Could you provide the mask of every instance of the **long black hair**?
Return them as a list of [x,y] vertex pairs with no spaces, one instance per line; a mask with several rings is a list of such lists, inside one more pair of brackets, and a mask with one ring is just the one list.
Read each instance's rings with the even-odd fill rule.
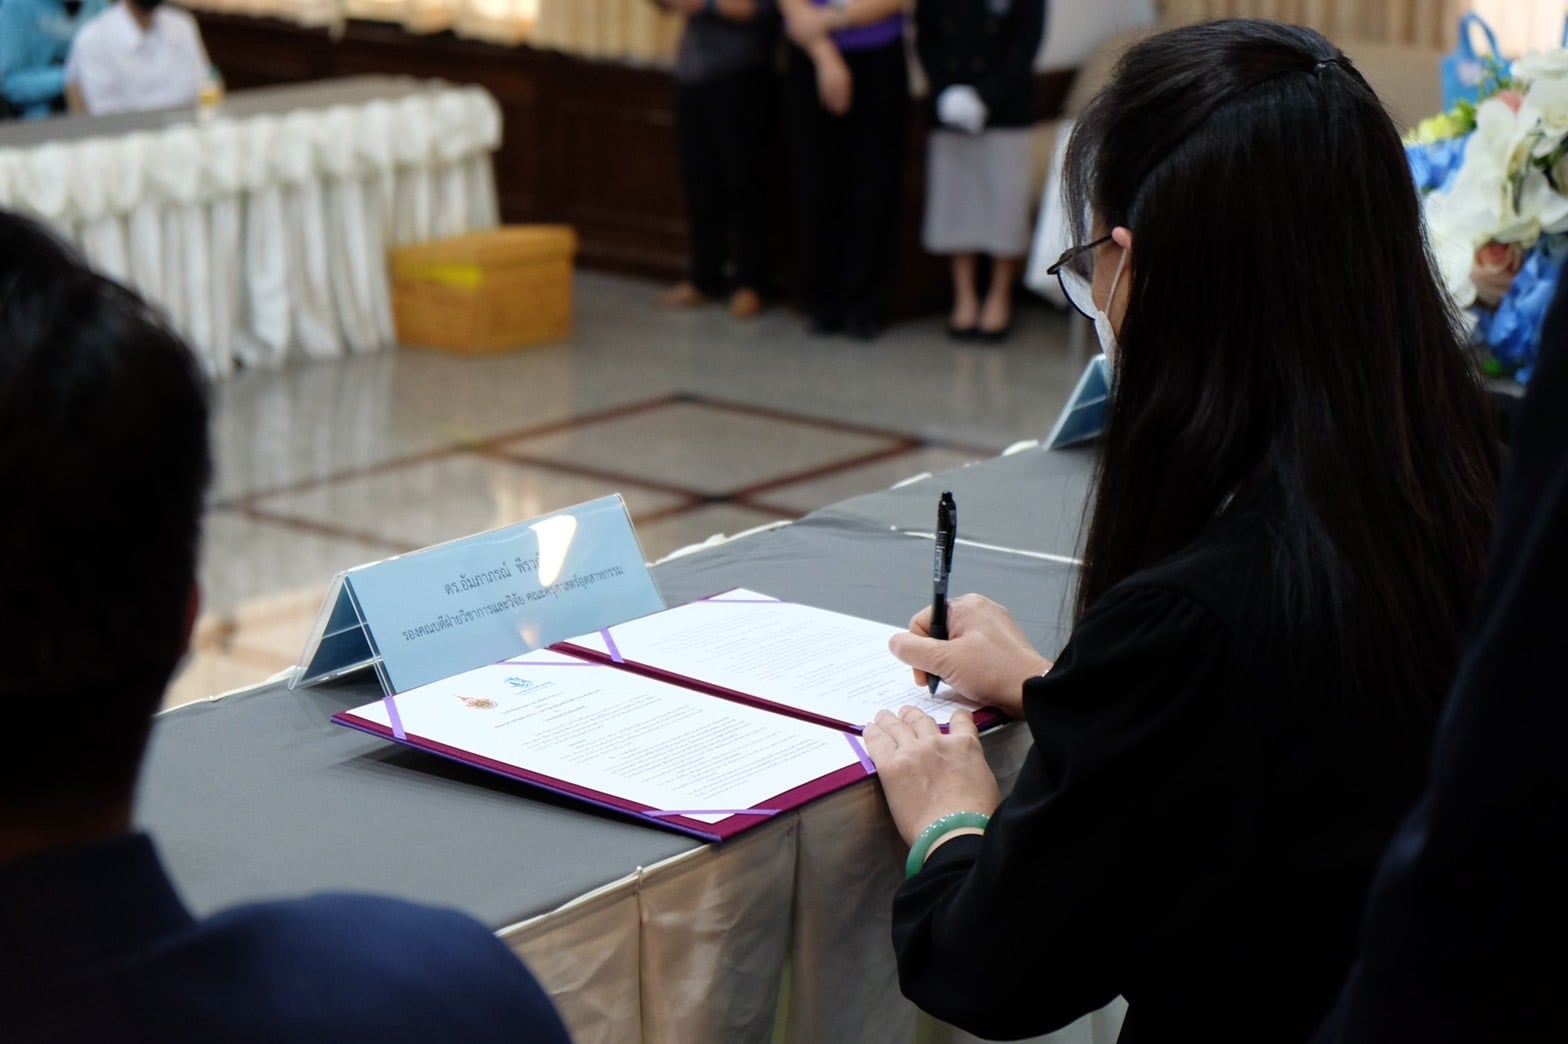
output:
[[1233,20],[1184,27],[1152,37],[1125,53],[1110,84],[1083,114],[1065,157],[1066,190],[1076,243],[1120,225],[1131,229],[1130,287],[1078,593],[1079,616],[1115,583],[1195,542],[1231,497],[1263,505],[1276,537],[1275,569],[1298,656],[1335,656],[1362,692],[1411,693],[1435,702],[1446,688],[1483,564],[1496,494],[1498,449],[1476,368],[1463,349],[1455,310],[1435,279],[1418,202],[1397,132],[1381,103],[1345,55],[1312,30],[1261,21]]

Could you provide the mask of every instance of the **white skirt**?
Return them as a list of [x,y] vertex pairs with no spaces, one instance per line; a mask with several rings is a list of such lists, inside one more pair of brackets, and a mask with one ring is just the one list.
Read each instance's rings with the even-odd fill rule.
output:
[[1032,131],[1028,128],[998,128],[975,134],[936,128],[929,135],[926,205],[922,240],[927,251],[938,254],[974,252],[1005,258],[1023,258],[1027,253],[1032,232],[1030,219],[1031,193]]

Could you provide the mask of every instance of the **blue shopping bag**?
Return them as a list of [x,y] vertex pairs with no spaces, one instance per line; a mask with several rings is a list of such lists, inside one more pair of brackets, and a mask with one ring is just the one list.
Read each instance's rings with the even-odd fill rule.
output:
[[[1485,75],[1485,57],[1502,58],[1493,29],[1481,18],[1472,12],[1460,16],[1458,41],[1455,50],[1444,57],[1441,66],[1444,111],[1448,110],[1461,100],[1476,101],[1481,83]],[[1473,31],[1478,26],[1484,33],[1489,53],[1478,53],[1473,44]]]

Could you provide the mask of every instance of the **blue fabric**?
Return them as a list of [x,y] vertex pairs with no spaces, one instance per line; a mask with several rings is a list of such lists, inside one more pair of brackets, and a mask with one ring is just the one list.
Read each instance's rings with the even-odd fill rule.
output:
[[14,1044],[33,1041],[525,1041],[567,1044],[569,1039],[550,1001],[525,967],[491,931],[464,915],[386,898],[337,894],[240,906],[198,921],[182,906],[148,838],[138,834],[0,867],[0,1039]]
[[1529,383],[1538,352],[1543,323],[1556,291],[1568,246],[1561,238],[1543,236],[1527,256],[1519,272],[1493,314],[1478,309],[1477,335],[1490,345],[1494,358],[1521,383]]
[[1501,57],[1496,37],[1491,28],[1483,19],[1473,13],[1466,13],[1459,18],[1458,42],[1454,51],[1444,56],[1441,63],[1441,77],[1443,92],[1443,110],[1452,109],[1458,102],[1466,100],[1473,102],[1478,100],[1480,84],[1485,75],[1484,56],[1475,50],[1472,40],[1472,30],[1480,27],[1486,40],[1490,56]]
[[65,87],[65,65],[75,33],[85,22],[105,9],[108,0],[85,0],[75,19],[68,15],[62,0],[0,0],[0,93],[28,119],[50,116],[52,104],[63,95]]
[[1406,146],[1406,154],[1418,192],[1424,193],[1435,190],[1445,191],[1451,186],[1464,160],[1465,148],[1470,135],[1430,143]]

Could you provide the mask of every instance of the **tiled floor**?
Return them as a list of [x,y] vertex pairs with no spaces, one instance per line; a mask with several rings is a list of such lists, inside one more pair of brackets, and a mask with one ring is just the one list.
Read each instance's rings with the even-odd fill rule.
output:
[[657,285],[583,271],[576,278],[576,328],[571,343],[476,359],[407,349],[329,362],[298,362],[281,371],[239,374],[216,393],[217,476],[206,536],[203,607],[192,659],[170,692],[171,705],[256,683],[296,661],[331,576],[340,569],[530,517],[614,491],[624,495],[649,560],[709,537],[800,515],[841,499],[995,454],[1015,441],[1043,436],[1089,355],[1092,330],[1039,304],[1020,307],[1013,340],[1003,348],[954,345],[945,338],[942,315],[895,325],[874,344],[806,336],[799,316],[779,307],[746,324],[719,310],[665,314],[650,307]]

